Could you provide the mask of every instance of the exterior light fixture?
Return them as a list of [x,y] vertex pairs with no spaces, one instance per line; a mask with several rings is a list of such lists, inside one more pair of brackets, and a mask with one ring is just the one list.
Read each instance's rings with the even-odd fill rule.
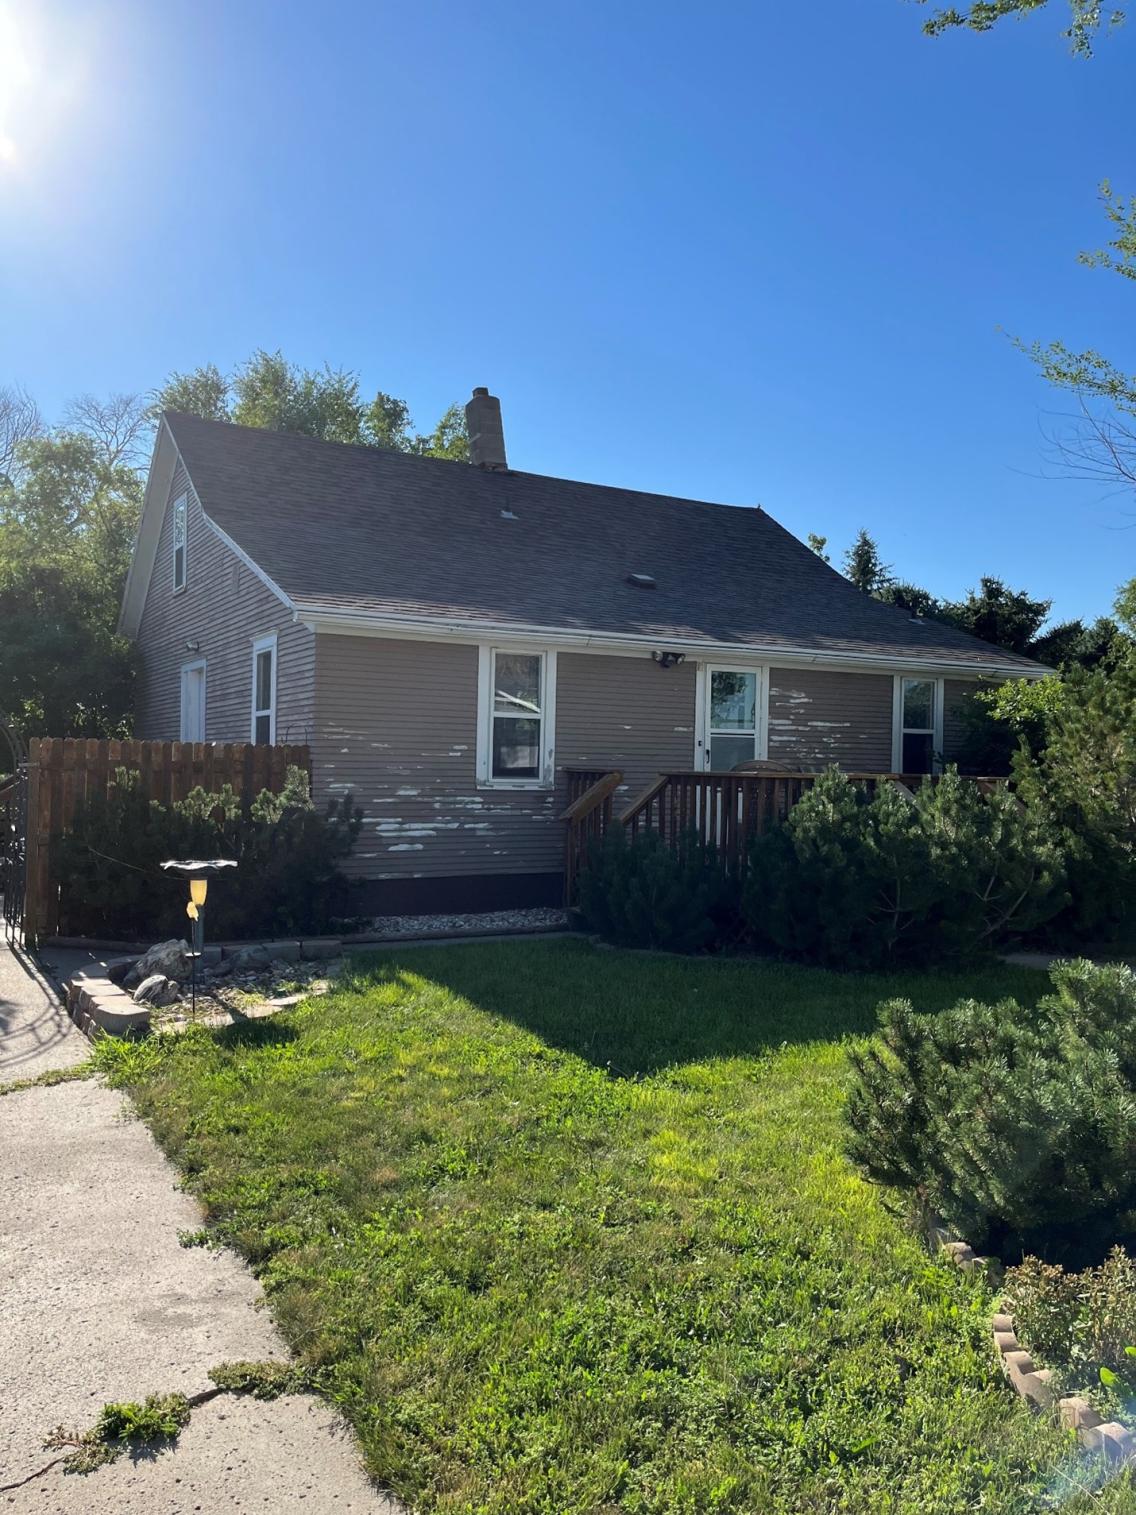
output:
[[200,650],[200,640],[187,640],[185,643],[185,651],[192,653],[198,653]]
[[196,980],[198,959],[202,956],[204,947],[204,908],[207,896],[209,879],[220,875],[223,870],[237,867],[237,861],[229,859],[215,859],[207,861],[187,860],[169,860],[159,865],[166,871],[180,874],[188,879],[190,898],[186,906],[186,913],[192,923],[192,949],[189,955],[191,963],[191,1013],[195,1015],[196,1007]]
[[685,662],[685,654],[668,651],[655,650],[652,654],[652,660],[665,670]]

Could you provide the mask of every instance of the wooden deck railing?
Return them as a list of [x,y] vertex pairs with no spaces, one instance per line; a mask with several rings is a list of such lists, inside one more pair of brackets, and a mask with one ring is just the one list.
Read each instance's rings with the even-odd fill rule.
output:
[[[568,773],[570,805],[562,817],[567,824],[566,898],[570,904],[574,898],[576,883],[593,841],[601,839],[613,823],[625,826],[632,841],[648,830],[656,831],[673,847],[692,832],[713,848],[724,870],[738,871],[753,840],[771,827],[783,821],[820,775],[790,771],[724,773],[689,771],[660,774],[635,795],[616,814],[611,798],[622,779],[622,773],[569,769]],[[906,774],[851,773],[846,776],[872,793],[882,784],[893,784],[913,793],[929,776]],[[973,780],[985,793],[1000,780],[979,777]]]
[[613,820],[614,804],[613,795],[623,778],[622,771],[568,770],[570,804],[561,817],[566,823],[565,889],[567,902],[574,900],[578,874],[586,862],[592,842],[601,840]]

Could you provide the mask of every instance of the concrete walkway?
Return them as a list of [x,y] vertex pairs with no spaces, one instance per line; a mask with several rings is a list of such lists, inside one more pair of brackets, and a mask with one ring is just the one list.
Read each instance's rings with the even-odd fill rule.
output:
[[[207,1390],[209,1368],[224,1360],[284,1358],[287,1353],[265,1310],[257,1283],[233,1254],[180,1247],[176,1234],[202,1224],[197,1204],[175,1188],[177,1175],[120,1096],[93,1080],[23,1090],[0,1098],[0,1487],[21,1480],[59,1454],[43,1451],[43,1436],[59,1424],[86,1429],[107,1400],[140,1400],[149,1392]],[[264,1511],[396,1515],[402,1507],[374,1490],[362,1471],[353,1438],[331,1408],[311,1395],[290,1396],[267,1404],[225,1395],[197,1408],[174,1448],[136,1461],[127,1456],[88,1475],[65,1475],[57,1468],[0,1497],[2,1515],[189,1515],[194,1512]],[[90,1050],[35,967],[0,945],[0,1083],[81,1062]]]

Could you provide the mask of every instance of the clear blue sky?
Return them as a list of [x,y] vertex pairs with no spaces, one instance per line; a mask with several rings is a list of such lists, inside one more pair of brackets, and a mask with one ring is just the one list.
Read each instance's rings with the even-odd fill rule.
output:
[[[301,4],[288,0],[0,0],[0,88],[7,88],[0,157],[0,379],[24,382],[52,417],[72,392],[150,389],[172,369],[233,364],[259,346],[359,370],[366,385],[405,395],[421,425],[480,383],[502,396],[510,461],[517,468],[764,507],[799,535],[815,529],[840,548],[864,524],[901,574],[950,595],[989,571],[1055,600],[1058,614],[1099,614],[1136,567],[1136,528],[1098,486],[1043,478],[1045,415],[1064,408],[1005,334],[1097,347],[1134,369],[1132,285],[1077,264],[1077,250],[1104,242],[1097,181],[1136,193],[1136,119],[1131,108],[1136,36],[1105,37],[1090,64],[1067,53],[1064,1],[989,35],[924,39],[921,8],[899,0],[750,1],[700,6],[666,0]],[[23,64],[12,68],[11,29],[22,32]]]

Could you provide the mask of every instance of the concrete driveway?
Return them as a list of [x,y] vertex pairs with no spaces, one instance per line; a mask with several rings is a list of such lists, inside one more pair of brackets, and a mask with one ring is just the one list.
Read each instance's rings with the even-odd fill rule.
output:
[[[187,1515],[191,1512],[272,1511],[351,1512],[394,1515],[404,1507],[375,1490],[363,1473],[352,1436],[330,1407],[311,1395],[296,1395],[265,1403],[224,1395],[196,1409],[174,1448],[136,1461],[127,1456],[88,1475],[64,1474],[57,1468],[10,1489],[59,1454],[43,1451],[43,1436],[59,1424],[85,1429],[108,1400],[140,1400],[150,1392],[207,1390],[209,1368],[224,1360],[286,1358],[286,1351],[265,1309],[257,1282],[233,1254],[180,1246],[177,1232],[201,1226],[197,1204],[176,1188],[177,1176],[121,1096],[92,1080],[22,1090],[0,1100],[0,1511],[60,1515]],[[0,1084],[82,1062],[90,1051],[34,965],[0,945]]]

